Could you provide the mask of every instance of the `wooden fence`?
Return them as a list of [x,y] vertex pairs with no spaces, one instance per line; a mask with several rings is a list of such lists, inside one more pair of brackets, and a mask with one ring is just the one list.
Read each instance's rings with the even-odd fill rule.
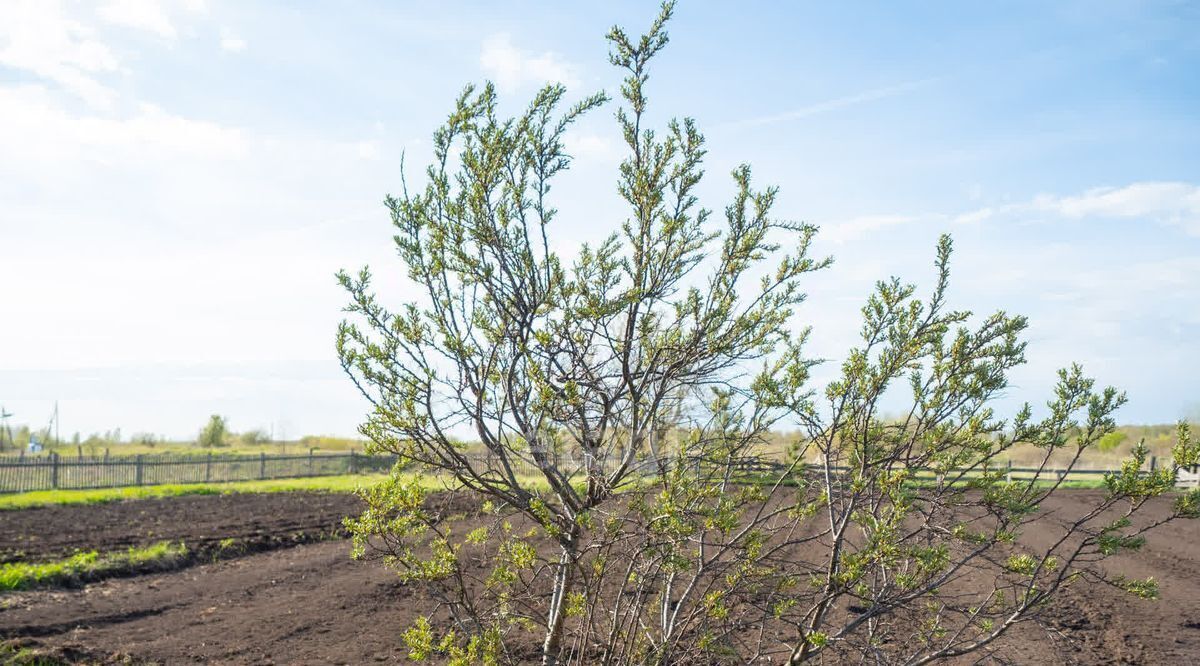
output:
[[369,456],[358,453],[310,453],[306,454],[261,454],[257,456],[225,454],[191,455],[170,454],[125,456],[63,456],[53,453],[42,456],[0,456],[0,493],[58,489],[93,489],[115,487],[183,483],[223,482],[335,475],[387,471],[395,462],[395,456]]
[[[357,453],[310,453],[306,454],[262,454],[255,456],[225,454],[189,455],[173,454],[99,457],[47,455],[41,456],[0,456],[0,493],[58,489],[86,489],[180,483],[205,483],[324,476],[387,471],[396,463],[396,456],[370,456]],[[1010,466],[1000,469],[1010,481],[1036,480],[1101,481],[1110,469],[1043,469]],[[782,473],[788,467],[779,462],[755,457],[734,462],[742,474],[767,475]],[[556,457],[557,466],[566,476],[578,476],[589,466],[586,461]],[[540,475],[540,471],[530,460],[510,460],[513,472],[519,475]],[[654,460],[639,460],[631,471],[636,474],[654,474],[661,466]],[[1196,487],[1200,475],[1193,469],[1180,474],[1180,486]],[[932,470],[917,470],[913,478],[920,481],[932,481],[938,477]],[[616,460],[591,461],[606,471],[615,469]],[[686,464],[699,467],[711,463],[698,459],[687,459]],[[485,467],[495,463],[480,456],[476,462]],[[812,464],[804,466],[810,474],[818,472],[821,468]],[[661,468],[668,468],[678,461],[663,459]],[[1153,458],[1148,466],[1151,471],[1157,466]],[[845,473],[846,468],[834,468],[834,473]]]
[[[1105,475],[1117,473],[1120,469],[1098,468],[1015,467],[1010,462],[1006,466],[992,467],[989,471],[1002,473],[1006,481],[1015,482],[1037,481],[1052,482],[1058,481],[1098,483],[1103,481]],[[744,473],[772,475],[784,472],[788,466],[776,461],[757,459],[748,459],[738,467]],[[931,469],[915,469],[910,478],[916,481],[935,481],[941,476],[954,478],[960,475],[967,479],[978,476],[982,472],[971,470],[952,470],[943,476]],[[1200,467],[1180,469],[1177,482],[1180,487],[1200,487]],[[1139,473],[1144,476],[1158,468],[1157,456],[1151,456],[1146,465]],[[820,465],[810,463],[803,466],[808,473],[818,473],[824,469]],[[848,467],[832,467],[831,472],[841,474],[850,471]]]

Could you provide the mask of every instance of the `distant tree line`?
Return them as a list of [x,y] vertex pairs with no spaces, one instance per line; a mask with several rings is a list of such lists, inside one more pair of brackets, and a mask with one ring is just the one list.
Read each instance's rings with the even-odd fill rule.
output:
[[306,449],[341,449],[362,448],[362,443],[356,439],[319,435],[308,435],[295,440],[274,440],[265,428],[253,428],[239,432],[230,429],[228,417],[213,413],[198,432],[195,439],[175,439],[149,432],[135,432],[127,437],[119,428],[83,435],[77,431],[68,437],[56,438],[53,431],[32,428],[24,424],[11,426],[0,431],[0,455],[30,450],[30,443],[36,442],[46,451],[76,450],[88,455],[101,455],[105,450],[133,446],[152,449],[159,448],[166,449],[186,447],[213,448],[257,448],[273,444],[297,446]]

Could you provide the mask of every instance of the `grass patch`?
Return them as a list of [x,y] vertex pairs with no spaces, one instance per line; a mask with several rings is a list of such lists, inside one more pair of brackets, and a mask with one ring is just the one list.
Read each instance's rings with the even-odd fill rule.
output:
[[77,664],[129,664],[142,663],[125,654],[106,651],[99,655],[75,645],[59,646],[48,646],[31,637],[0,640],[0,666],[67,666]]
[[42,587],[71,585],[121,573],[168,568],[187,557],[188,549],[181,543],[162,541],[146,547],[132,547],[126,550],[103,554],[93,551],[81,552],[61,560],[37,563],[18,562],[0,565],[0,592],[14,591]]
[[170,484],[82,490],[52,490],[0,495],[0,510],[11,510],[53,505],[97,504],[115,501],[197,495],[282,492],[297,491],[350,493],[360,487],[371,485],[385,479],[386,474],[372,475],[348,475],[202,484]]
[[63,666],[70,663],[64,660],[33,648],[27,647],[14,642],[0,643],[0,666]]
[[[387,478],[387,473],[346,475],[200,484],[170,484],[85,490],[52,490],[7,494],[0,494],[0,511],[23,509],[55,505],[85,505],[127,500],[163,498],[191,495],[288,492],[294,491],[348,493],[373,485]],[[1076,489],[1101,489],[1105,487],[1102,477],[1091,475],[1070,475],[1061,487]],[[735,479],[738,483],[772,485],[778,478],[772,475],[742,474]],[[430,490],[453,489],[454,483],[448,484],[433,476],[423,476],[424,486]],[[544,479],[521,475],[520,480],[532,488],[544,489],[548,487]],[[1040,487],[1051,485],[1054,481],[1053,475],[1048,475],[1036,484]],[[795,485],[795,479],[786,479],[782,485]],[[582,481],[572,480],[578,487],[583,488]],[[928,483],[928,479],[917,479],[916,483]],[[1016,476],[1013,481],[1026,480]]]
[[[388,478],[388,473],[309,477],[232,482],[185,484],[168,484],[145,486],[130,486],[102,489],[29,491],[21,493],[0,494],[0,511],[24,509],[56,505],[76,505],[99,504],[116,501],[175,497],[179,496],[247,493],[310,492],[351,493],[359,489],[372,486]],[[458,485],[451,480],[422,474],[422,486],[429,490],[454,489]],[[530,488],[549,489],[544,478],[520,475],[519,480]],[[575,483],[580,490],[585,487],[581,480]]]

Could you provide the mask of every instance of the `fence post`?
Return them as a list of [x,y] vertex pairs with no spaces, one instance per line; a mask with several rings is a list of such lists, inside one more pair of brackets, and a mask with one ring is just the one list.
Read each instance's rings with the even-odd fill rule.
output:
[[1150,459],[1150,471],[1153,473],[1157,468],[1157,456],[1152,455]]
[[1012,480],[1012,463],[1011,459],[1007,461],[1006,472],[1006,482],[1011,484]]
[[206,483],[210,482],[211,478],[212,454],[210,450],[207,454],[205,473],[205,481]]
[[259,476],[260,480],[265,479],[265,452],[260,452],[260,467]]
[[139,453],[136,457],[136,485],[141,486],[143,483],[143,455]]
[[52,488],[57,489],[59,486],[59,455],[54,452],[50,453],[52,466],[51,479]]
[[349,470],[350,474],[357,474],[357,468],[356,453],[352,448],[350,452],[349,466]]
[[308,475],[311,476],[313,475],[314,453],[314,448],[310,447],[308,454]]

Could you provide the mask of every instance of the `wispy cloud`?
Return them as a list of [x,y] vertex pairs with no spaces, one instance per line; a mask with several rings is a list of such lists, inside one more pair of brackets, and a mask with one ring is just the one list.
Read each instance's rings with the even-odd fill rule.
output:
[[102,20],[108,23],[148,31],[170,40],[176,39],[177,32],[162,4],[156,0],[110,0],[99,7],[98,14]]
[[120,117],[93,113],[74,114],[64,109],[47,88],[35,84],[12,88],[0,87],[0,147],[7,157],[0,157],[0,169],[24,169],[25,177],[32,177],[34,170],[44,166],[47,180],[53,180],[55,173],[61,175],[64,164],[137,164],[159,159],[167,161],[188,157],[219,159],[236,159],[246,156],[246,141],[239,129],[177,115],[151,104],[138,104],[136,112]]
[[111,49],[99,37],[93,28],[67,14],[59,4],[35,0],[31,2],[0,3],[0,66],[26,72],[55,84],[95,108],[109,108],[115,100],[115,92],[98,80],[98,75],[118,71],[121,62]]
[[576,130],[567,132],[564,137],[564,143],[568,153],[577,158],[583,158],[608,161],[617,161],[621,156],[624,145],[613,141],[610,137]]
[[570,87],[578,85],[579,81],[575,67],[552,52],[537,54],[526,51],[513,44],[510,35],[503,33],[489,36],[483,43],[480,58],[480,65],[486,75],[490,77],[501,91],[509,92],[517,90],[528,84],[539,85],[549,82],[558,82]]
[[897,215],[881,214],[879,215],[864,215],[845,220],[829,222],[821,225],[820,238],[839,244],[859,239],[872,233],[890,227],[917,222],[930,216]]
[[984,208],[960,214],[954,218],[955,222],[968,224],[984,222],[1002,216],[1025,214],[1040,214],[1075,220],[1088,218],[1144,220],[1179,228],[1189,235],[1200,236],[1200,185],[1183,182],[1144,181],[1120,187],[1103,187],[1093,188],[1076,195],[1061,195],[1041,194],[1029,201]]
[[118,101],[118,95],[105,79],[117,73],[128,74],[128,69],[108,42],[113,28],[125,28],[152,34],[168,41],[175,41],[179,34],[172,14],[202,14],[206,9],[200,0],[110,0],[97,5],[56,2],[49,0],[11,0],[0,3],[0,67],[24,72],[58,87],[83,101],[95,110],[111,111]]
[[245,40],[233,33],[233,31],[226,27],[222,27],[220,31],[220,46],[223,51],[234,53],[238,53],[246,49],[247,44]]
[[1071,195],[1041,194],[1025,201],[984,207],[959,213],[948,214],[939,212],[866,214],[821,222],[820,239],[839,244],[855,241],[896,226],[920,224],[944,224],[975,225],[1034,218],[1047,222],[1074,220],[1138,220],[1176,228],[1191,236],[1200,236],[1200,185],[1183,182],[1144,181],[1117,187],[1096,187]]
[[935,83],[940,79],[934,77],[873,89],[857,93],[813,103],[790,111],[744,119],[719,125],[720,129],[733,129],[759,126],[801,119],[840,109],[903,95]]

